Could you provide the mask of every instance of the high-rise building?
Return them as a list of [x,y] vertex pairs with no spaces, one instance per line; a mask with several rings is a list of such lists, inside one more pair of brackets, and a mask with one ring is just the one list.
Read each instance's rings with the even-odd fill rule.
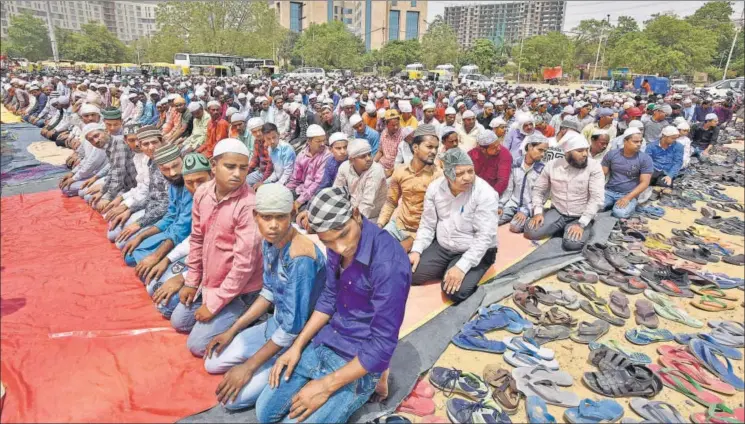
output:
[[420,39],[426,29],[427,1],[418,0],[395,0],[385,1],[363,0],[290,1],[280,0],[271,0],[270,5],[276,12],[281,25],[295,32],[301,32],[312,24],[320,24],[335,20],[344,22],[348,29],[363,40],[367,50],[378,49],[389,41],[396,40]]
[[0,4],[0,36],[6,37],[11,17],[23,13],[28,13],[47,21],[47,3],[53,26],[78,32],[82,25],[92,22],[98,22],[105,25],[109,30],[125,43],[150,34],[156,31],[155,13],[157,2],[141,0],[100,0],[84,1],[52,0],[39,1],[19,0],[3,0]]
[[562,31],[566,12],[566,1],[522,1],[520,2],[507,2],[450,6],[445,8],[444,19],[455,31],[460,45],[465,48],[470,47],[475,40],[482,38],[489,39],[498,44],[511,44],[516,42],[522,37],[541,35],[554,31]]

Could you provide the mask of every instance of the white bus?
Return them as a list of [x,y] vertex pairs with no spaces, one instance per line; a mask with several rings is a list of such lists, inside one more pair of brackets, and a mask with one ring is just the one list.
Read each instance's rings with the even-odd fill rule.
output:
[[242,58],[237,56],[208,53],[178,53],[174,55],[174,64],[190,68],[196,66],[217,66],[240,67]]
[[459,78],[461,81],[463,77],[467,75],[474,74],[478,74],[479,70],[478,66],[474,65],[466,65],[462,67],[461,68],[459,72]]

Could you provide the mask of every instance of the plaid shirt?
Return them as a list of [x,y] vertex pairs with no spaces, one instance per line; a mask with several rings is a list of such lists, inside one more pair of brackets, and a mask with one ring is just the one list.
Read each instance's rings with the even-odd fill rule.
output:
[[268,145],[262,141],[255,140],[254,145],[254,153],[252,156],[249,166],[249,174],[258,169],[259,171],[263,173],[262,181],[266,180],[273,172],[273,164],[270,158]]
[[398,150],[398,145],[403,139],[401,130],[400,129],[391,136],[386,128],[381,134],[380,141],[380,150],[383,155],[379,161],[384,169],[392,169],[394,165],[395,160]]
[[154,161],[151,160],[148,166],[150,173],[150,181],[147,199],[143,205],[131,210],[133,213],[144,208],[146,213],[137,221],[143,229],[144,228],[160,220],[166,213],[169,205],[168,182],[158,168]]
[[123,136],[112,136],[108,144],[105,148],[106,155],[110,166],[110,169],[108,177],[102,188],[103,198],[105,200],[110,201],[120,194],[126,192],[137,185],[136,177],[137,173],[133,160],[134,152],[128,147],[124,141]]

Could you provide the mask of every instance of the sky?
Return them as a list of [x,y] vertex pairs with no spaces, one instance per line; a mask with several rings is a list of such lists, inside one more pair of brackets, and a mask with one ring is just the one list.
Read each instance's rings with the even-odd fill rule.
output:
[[[606,19],[607,14],[611,14],[611,23],[615,23],[618,16],[624,15],[634,17],[640,24],[653,14],[672,11],[681,16],[687,16],[707,2],[704,1],[607,1],[587,0],[585,1],[568,1],[564,26],[564,31],[568,31],[575,27],[581,20],[590,19]],[[448,0],[428,0],[428,21],[432,20],[437,14],[444,14],[445,6],[469,4],[476,3],[467,0],[456,2]],[[739,17],[743,9],[743,2],[737,0],[734,5],[736,18]],[[492,3],[486,1],[482,3]]]

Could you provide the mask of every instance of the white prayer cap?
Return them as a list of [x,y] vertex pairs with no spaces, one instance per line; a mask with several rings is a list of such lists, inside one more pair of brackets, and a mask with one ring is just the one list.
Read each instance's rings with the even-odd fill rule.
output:
[[95,113],[100,115],[100,109],[96,106],[92,104],[88,103],[82,105],[79,111],[79,114],[82,115],[88,114]]
[[164,99],[159,100],[156,104],[158,106],[162,106],[167,104],[168,102],[168,100],[164,98]]
[[679,135],[679,133],[678,129],[672,126],[667,126],[662,129],[661,135],[664,136],[675,136]]
[[57,99],[59,104],[64,105],[69,105],[70,101],[70,98],[67,96],[61,96]]
[[247,125],[247,129],[250,131],[257,128],[261,127],[265,124],[264,123],[263,119],[260,117],[253,117],[248,120]]
[[623,137],[624,139],[631,135],[637,134],[641,134],[641,132],[639,128],[633,127],[628,127],[623,134]]
[[211,100],[213,101],[208,102],[207,107],[208,108],[215,106],[217,107],[221,107],[221,103],[215,100]]
[[686,119],[682,116],[678,116],[673,122],[672,124],[677,127],[678,127],[678,125],[684,122],[686,122]]
[[434,103],[428,102],[426,102],[423,106],[423,110],[434,110],[435,108],[435,107]]
[[284,108],[291,114],[292,114],[300,107],[299,103],[295,102],[290,102],[292,103],[285,104]]
[[484,108],[492,108],[494,107],[493,103],[489,102],[487,102],[484,104]]
[[477,142],[480,146],[485,147],[489,146],[497,141],[497,135],[492,131],[482,131],[477,137]]
[[517,116],[517,123],[520,128],[521,128],[526,124],[534,121],[532,114],[522,112],[524,113],[518,113]]
[[153,95],[153,94],[157,95],[160,93],[155,89],[150,89],[148,93],[148,95]]
[[187,109],[191,112],[194,112],[202,108],[202,106],[200,102],[198,101],[193,101],[188,105]]
[[493,103],[497,106],[503,106],[504,104],[504,102],[500,99],[498,99]]
[[686,104],[692,104],[692,100],[689,98],[687,98],[683,100],[683,103]]
[[233,138],[227,138],[218,142],[214,149],[213,158],[226,153],[234,153],[242,155],[249,157],[250,155],[248,149],[245,144],[241,141],[237,139]]
[[489,125],[492,128],[496,128],[501,126],[505,126],[507,125],[503,118],[499,117],[493,118]]
[[356,138],[349,142],[347,150],[349,159],[352,159],[366,154],[371,153],[371,146],[367,140],[363,139]]
[[365,107],[365,111],[370,115],[376,112],[375,106],[373,102],[368,102],[366,106]]
[[242,93],[239,93],[237,97],[239,100],[242,99],[246,99],[247,97],[245,93],[241,92]]
[[571,114],[572,116],[575,112],[575,109],[570,105],[568,105],[563,108],[562,112],[566,114]]
[[256,102],[259,103],[267,102],[269,100],[266,97],[262,96],[256,98]]
[[681,122],[675,127],[679,130],[690,130],[690,125],[685,121]]
[[278,183],[263,184],[257,191],[255,197],[255,209],[257,213],[266,214],[288,214],[292,212],[294,205],[294,199],[291,191],[283,185]]
[[477,101],[485,101],[485,96],[481,94],[478,94],[477,97]]
[[226,111],[226,117],[230,118],[234,114],[239,110],[233,107],[229,107]]
[[565,153],[575,150],[589,148],[589,143],[585,137],[578,133],[573,132],[569,132],[563,137],[561,141],[562,147]]
[[312,124],[307,128],[306,135],[307,138],[314,137],[325,136],[325,132],[322,127],[316,124]]
[[451,107],[448,107],[445,112],[445,115],[456,115],[457,113],[455,109]]
[[638,120],[632,120],[629,124],[629,128],[636,128],[643,129],[644,127],[644,125],[642,121]]
[[86,124],[83,128],[81,132],[81,138],[85,140],[87,136],[90,132],[98,130],[102,131],[105,130],[105,126],[103,123],[99,122],[100,123],[92,123]]
[[349,119],[350,125],[354,127],[356,125],[361,122],[362,122],[362,119],[360,115],[355,113]]
[[399,104],[400,111],[403,113],[411,113],[413,109],[412,108],[411,104],[408,102],[401,101]]
[[381,108],[377,110],[376,115],[377,113],[377,118],[380,119],[384,118],[385,114],[386,114],[386,110],[383,108]]
[[355,106],[355,102],[354,98],[348,97],[346,97],[342,102],[342,107],[346,107]]
[[334,132],[330,137],[329,142],[329,146],[333,146],[334,143],[341,141],[348,141],[348,138],[346,134],[342,132]]
[[462,116],[463,119],[474,118],[475,118],[475,114],[473,111],[469,110],[468,110],[464,112]]
[[178,95],[174,93],[171,93],[166,96],[167,101],[171,101],[176,99],[178,96]]
[[129,99],[133,99],[139,96],[139,94],[135,92],[131,92],[133,93],[129,93],[128,97]]
[[716,120],[718,120],[718,116],[714,113],[710,113],[705,116],[705,121]]
[[630,108],[633,107],[633,103],[629,102],[624,102],[623,105],[623,109],[625,110]]
[[239,122],[245,122],[247,118],[247,115],[243,113],[233,113],[230,118],[230,122],[232,123]]

